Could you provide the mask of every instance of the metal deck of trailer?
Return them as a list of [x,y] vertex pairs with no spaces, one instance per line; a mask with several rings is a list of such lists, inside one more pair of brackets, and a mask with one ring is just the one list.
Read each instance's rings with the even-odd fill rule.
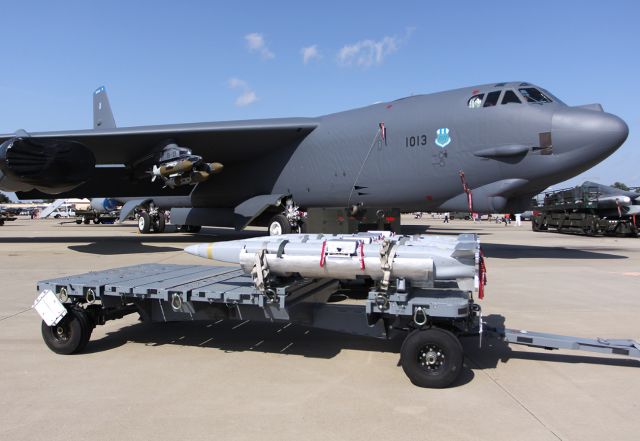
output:
[[[384,306],[380,304],[378,292],[372,288],[358,304],[346,304],[331,301],[333,294],[347,293],[358,286],[341,285],[340,281],[332,279],[287,279],[267,292],[258,291],[251,276],[234,266],[143,264],[40,281],[37,285],[39,296],[34,307],[48,295],[54,296],[65,309],[79,318],[85,332],[86,344],[95,325],[136,312],[145,320],[158,321],[180,321],[229,319],[263,321],[282,321],[359,335],[382,338],[395,331],[408,332],[401,355],[401,364],[407,357],[416,358],[415,353],[405,354],[408,341],[418,334],[426,334],[432,329],[455,336],[483,334],[480,308],[466,292],[445,287],[407,292],[390,292]],[[573,349],[640,358],[640,343],[632,340],[610,339],[588,339],[513,329],[487,329],[508,343],[550,349]],[[43,337],[52,350],[45,336],[45,329],[56,329],[56,324],[64,318],[59,316],[48,328],[43,321]],[[449,384],[442,383],[433,387],[443,387]],[[412,374],[403,366],[410,379]]]

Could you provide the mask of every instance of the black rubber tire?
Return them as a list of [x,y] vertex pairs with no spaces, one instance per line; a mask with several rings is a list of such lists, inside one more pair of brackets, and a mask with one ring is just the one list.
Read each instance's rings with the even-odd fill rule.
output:
[[151,229],[151,225],[152,225],[149,214],[145,211],[143,211],[139,213],[138,222],[138,231],[142,234],[146,234],[150,233]]
[[[462,346],[458,338],[451,332],[437,328],[415,331],[408,335],[402,346],[401,355],[401,364],[405,373],[414,385],[427,388],[446,388],[456,381],[462,372],[464,355]],[[436,359],[434,366],[427,366],[425,358],[430,352],[434,352]]]
[[76,219],[75,223],[79,225],[82,224],[82,219]]
[[93,323],[87,312],[81,308],[75,308],[70,311],[80,320],[83,327],[83,338],[80,344],[74,353],[82,352],[85,348],[90,339],[92,331],[94,327]]
[[97,217],[93,219],[93,223],[96,224],[100,224],[101,222],[100,218]]
[[279,226],[280,234],[289,234],[292,232],[292,228],[287,218],[282,213],[277,215],[273,216],[269,222],[268,227],[269,235],[278,235],[271,232],[278,230],[276,229],[279,228],[275,226],[276,222]]
[[83,222],[86,226],[87,225],[90,223],[90,219],[88,218],[84,218],[83,216]]
[[163,233],[165,230],[166,220],[165,222],[165,217],[164,213],[159,213],[157,219],[155,219],[153,224],[153,228],[156,233]]
[[[41,326],[41,331],[43,339],[48,348],[57,354],[66,355],[72,354],[78,350],[83,342],[87,338],[84,325],[78,315],[71,309],[68,314],[64,317],[58,325],[54,326],[48,326],[43,320]],[[60,327],[60,333],[57,331]]]

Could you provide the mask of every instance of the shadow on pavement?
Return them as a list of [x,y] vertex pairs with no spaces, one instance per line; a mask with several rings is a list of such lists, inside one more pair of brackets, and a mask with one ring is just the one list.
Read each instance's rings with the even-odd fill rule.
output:
[[600,251],[619,251],[615,248],[597,248],[593,251],[586,249],[575,249],[560,247],[537,246],[531,245],[518,245],[487,243],[480,243],[486,257],[502,259],[535,258],[552,259],[627,259],[627,256],[605,253]]
[[[218,350],[231,353],[249,351],[276,354],[283,354],[314,358],[327,359],[335,357],[343,350],[368,351],[397,354],[399,375],[404,375],[399,364],[399,356],[404,334],[399,334],[388,340],[357,336],[291,324],[225,320],[217,322],[201,322],[138,323],[109,333],[103,338],[90,341],[83,353],[95,353],[113,349],[128,343],[136,343],[148,346],[176,345]],[[466,365],[460,377],[451,387],[457,387],[469,383],[474,377],[473,371]]]

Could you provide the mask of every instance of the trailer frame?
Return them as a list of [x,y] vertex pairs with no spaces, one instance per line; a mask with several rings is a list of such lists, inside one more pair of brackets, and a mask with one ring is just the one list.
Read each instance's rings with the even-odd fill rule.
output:
[[[41,326],[43,338],[49,348],[60,354],[81,352],[89,340],[93,327],[138,312],[144,321],[160,322],[229,319],[292,323],[357,335],[379,338],[388,338],[397,333],[407,334],[401,349],[400,364],[411,381],[418,386],[439,388],[451,385],[461,375],[464,353],[458,337],[473,335],[482,337],[483,327],[481,308],[474,300],[472,293],[458,289],[457,285],[444,283],[428,288],[409,287],[401,280],[394,280],[385,291],[366,280],[344,281],[326,279],[280,278],[267,289],[258,289],[253,278],[234,266],[143,264],[45,280],[37,283],[38,297],[33,306],[44,319]],[[506,342],[548,349],[574,349],[640,358],[640,344],[632,340],[589,339],[510,329],[487,328]],[[336,294],[359,292],[362,299],[358,304],[343,304],[331,301]],[[66,313],[47,318],[47,302],[60,302]]]

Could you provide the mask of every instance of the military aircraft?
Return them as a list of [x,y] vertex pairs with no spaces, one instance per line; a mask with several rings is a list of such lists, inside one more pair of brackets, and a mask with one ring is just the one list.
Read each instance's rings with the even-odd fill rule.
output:
[[[0,137],[0,190],[15,191],[21,199],[43,198],[55,194],[59,197],[131,197],[153,202],[156,197],[180,197],[187,202],[184,209],[172,211],[172,222],[181,225],[207,225],[243,227],[250,225],[267,225],[272,233],[286,233],[302,228],[300,211],[312,207],[346,207],[355,213],[368,207],[395,207],[405,211],[441,211],[520,212],[527,208],[532,197],[549,186],[579,174],[611,155],[627,139],[628,127],[622,119],[603,111],[600,105],[569,106],[541,87],[525,82],[501,82],[424,95],[417,95],[314,118],[292,118],[117,128],[103,86],[94,92],[94,129],[30,134],[22,130]],[[222,172],[196,182],[181,173],[191,173],[192,167],[174,168],[172,186],[152,177],[174,153],[186,157],[195,156],[198,163],[224,165]]]

